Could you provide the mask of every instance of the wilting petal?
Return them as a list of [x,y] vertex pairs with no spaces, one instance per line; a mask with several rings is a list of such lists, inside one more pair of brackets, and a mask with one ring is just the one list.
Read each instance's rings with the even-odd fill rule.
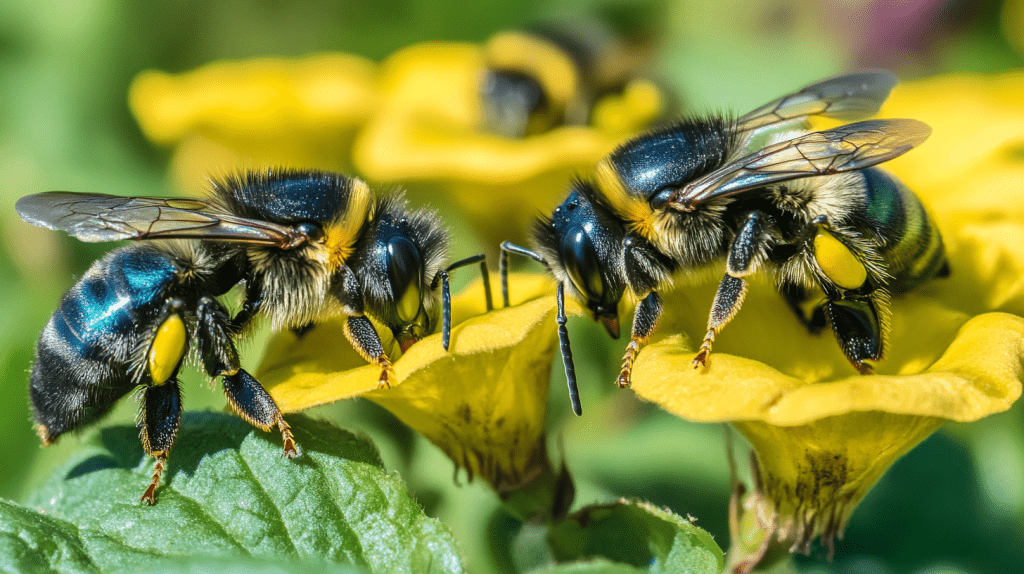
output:
[[540,488],[535,497],[517,497],[518,510],[524,517],[552,508],[559,493],[558,473],[550,467],[545,449],[544,424],[551,364],[555,346],[553,283],[544,276],[511,275],[512,306],[485,314],[483,291],[479,281],[452,300],[453,328],[449,352],[443,350],[439,333],[416,343],[393,364],[399,382],[388,389],[378,389],[379,367],[369,365],[348,345],[339,320],[323,323],[300,339],[290,332],[276,334],[269,346],[258,376],[285,413],[347,398],[361,395],[387,408],[406,424],[431,440],[472,476],[483,476],[504,497],[510,497],[523,488]]

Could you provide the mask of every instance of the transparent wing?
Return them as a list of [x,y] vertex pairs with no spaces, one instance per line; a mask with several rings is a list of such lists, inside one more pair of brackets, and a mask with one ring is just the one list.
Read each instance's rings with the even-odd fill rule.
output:
[[99,194],[60,192],[47,192],[23,197],[16,202],[16,210],[24,221],[37,226],[64,231],[83,241],[90,242],[182,238],[218,240],[290,247],[297,237],[291,228],[269,222],[238,217],[202,200],[167,198],[127,197]]
[[845,120],[854,120],[875,115],[898,81],[891,72],[884,70],[872,70],[863,72],[834,77],[805,87],[757,109],[739,118],[737,131],[742,132],[760,131],[766,128],[801,122],[811,116],[821,116]]
[[931,134],[931,128],[922,122],[909,119],[867,120],[824,131],[808,133],[800,137],[775,144],[737,160],[678,189],[669,199],[667,207],[679,211],[691,211],[695,205],[706,200],[789,180],[820,175],[827,175],[863,169],[892,159],[921,144]]

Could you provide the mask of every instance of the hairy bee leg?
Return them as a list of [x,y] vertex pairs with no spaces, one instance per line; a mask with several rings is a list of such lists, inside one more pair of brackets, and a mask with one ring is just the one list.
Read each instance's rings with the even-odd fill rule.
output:
[[349,316],[346,321],[344,328],[344,332],[349,341],[358,353],[367,361],[379,365],[381,370],[378,388],[389,388],[391,380],[397,379],[391,362],[386,354],[382,343],[372,323],[365,316]]
[[231,322],[227,312],[217,300],[204,295],[200,300],[197,309],[198,328],[197,336],[205,371],[212,377],[222,376],[223,389],[232,407],[241,417],[261,430],[268,430],[276,425],[281,430],[284,446],[284,456],[291,458],[297,455],[294,438],[277,405],[258,381],[240,367],[238,354],[231,335],[232,331]]
[[835,336],[843,352],[854,367],[862,374],[871,374],[873,367],[865,361],[876,361],[882,358],[883,348],[882,327],[875,304],[868,296],[856,296],[835,300],[829,300],[825,305],[825,312],[832,327]]
[[240,367],[239,357],[233,341],[234,331],[232,321],[224,307],[214,298],[204,295],[199,301],[196,312],[197,318],[197,340],[204,368],[210,377],[214,377],[236,373]]
[[564,284],[559,282],[556,292],[557,311],[556,320],[561,353],[572,409],[577,416],[582,416],[582,408],[580,399],[569,337],[566,325],[567,319],[564,309]]
[[263,280],[254,280],[246,279],[245,298],[241,309],[229,323],[230,331],[236,334],[242,331],[259,312],[262,306],[263,300],[263,294],[260,286]]
[[655,291],[651,291],[645,298],[641,300],[635,309],[630,342],[625,353],[617,383],[620,388],[628,387],[631,383],[631,374],[632,368],[641,346],[647,343],[655,329],[663,311],[663,298]]
[[743,279],[726,274],[720,284],[713,303],[708,323],[708,328],[699,351],[692,362],[694,368],[705,366],[707,358],[711,351],[712,345],[716,336],[732,319],[739,310],[746,294],[747,283]]
[[747,284],[743,277],[756,271],[760,256],[764,256],[773,223],[772,219],[759,211],[749,212],[746,220],[738,232],[731,245],[726,264],[726,273],[720,284],[713,302],[708,322],[708,328],[698,353],[692,362],[694,368],[705,366],[716,336],[732,319],[739,310],[745,297]]
[[259,382],[253,376],[243,369],[238,369],[236,373],[223,377],[223,385],[225,393],[232,407],[241,417],[254,426],[264,431],[269,431],[275,426],[281,431],[284,447],[283,457],[293,458],[298,455],[293,434],[276,403]]
[[450,264],[446,269],[439,269],[431,284],[431,290],[436,289],[440,280],[442,287],[442,345],[445,351],[449,350],[451,327],[451,301],[449,281],[449,273],[455,269],[468,265],[479,262],[485,291],[485,300],[487,312],[493,310],[493,302],[490,285],[489,273],[486,263],[486,256],[482,253]]
[[145,452],[156,459],[150,484],[140,499],[150,505],[155,504],[155,493],[166,465],[167,458],[175,440],[179,428],[181,415],[181,395],[177,379],[170,379],[162,384],[143,387],[141,402],[141,409],[138,425],[140,429],[140,436]]
[[348,317],[344,326],[344,332],[347,339],[357,352],[368,362],[381,366],[381,373],[378,386],[382,388],[390,388],[390,381],[397,378],[377,332],[370,321],[363,314],[363,300],[360,286],[354,272],[346,265],[342,265],[338,271],[340,277],[333,293],[343,307],[344,312]]
[[499,264],[499,274],[501,278],[501,283],[503,304],[504,308],[509,306],[508,276],[508,254],[511,253],[527,257],[542,264],[547,268],[549,263],[540,255],[528,249],[516,245],[506,241],[502,243],[500,247]]

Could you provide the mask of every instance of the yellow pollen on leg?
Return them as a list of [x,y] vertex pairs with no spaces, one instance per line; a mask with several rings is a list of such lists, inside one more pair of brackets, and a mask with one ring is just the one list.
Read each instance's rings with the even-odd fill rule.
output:
[[147,363],[151,379],[155,385],[165,384],[173,374],[178,364],[184,355],[186,348],[186,331],[184,323],[179,315],[173,314],[166,319],[158,329],[149,350]]
[[861,287],[867,279],[867,270],[854,253],[838,239],[826,230],[819,230],[814,239],[814,247],[815,257],[819,266],[828,278],[839,287],[852,290]]

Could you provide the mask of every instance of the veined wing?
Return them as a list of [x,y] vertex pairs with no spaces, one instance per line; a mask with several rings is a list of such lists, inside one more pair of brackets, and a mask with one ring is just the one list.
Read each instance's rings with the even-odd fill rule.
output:
[[884,70],[871,70],[831,78],[815,83],[767,104],[739,118],[737,132],[754,132],[784,124],[801,122],[810,116],[821,116],[846,120],[854,120],[875,115],[898,81],[891,72]]
[[930,135],[932,129],[922,122],[909,119],[889,119],[858,122],[819,132],[814,132],[772,145],[735,161],[680,188],[669,199],[667,207],[677,211],[691,211],[700,203],[712,198],[721,197],[764,186],[800,178],[859,170],[888,161],[919,145]]
[[293,247],[301,240],[292,228],[270,222],[239,217],[202,200],[173,198],[126,197],[103,194],[60,192],[46,192],[20,198],[16,204],[16,210],[24,221],[37,226],[64,231],[83,241],[90,242],[183,238],[215,240],[270,245],[285,248]]

